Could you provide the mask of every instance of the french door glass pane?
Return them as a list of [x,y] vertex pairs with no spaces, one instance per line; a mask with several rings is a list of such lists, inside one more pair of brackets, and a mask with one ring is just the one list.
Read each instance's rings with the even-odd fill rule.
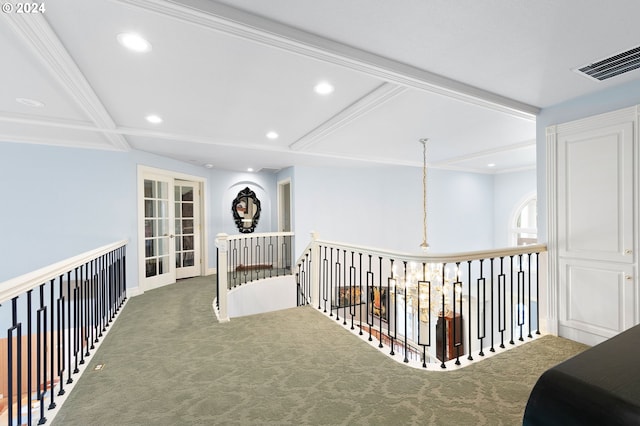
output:
[[177,268],[194,266],[195,251],[194,244],[194,187],[191,185],[183,185],[185,186],[175,185],[175,197],[176,203],[175,207],[176,253],[176,264]]
[[180,216],[187,218],[192,218],[193,216],[193,203],[183,203],[182,206],[182,215]]
[[149,180],[145,180],[144,183],[144,197],[147,198],[155,198],[155,186],[153,181]]
[[191,187],[182,187],[182,201],[193,201],[193,188]]
[[193,250],[193,237],[192,235],[190,236],[183,236],[182,241],[183,239],[183,246],[184,250]]
[[152,200],[145,200],[145,217],[155,217],[155,202]]
[[158,275],[157,274],[157,260],[154,258],[150,259],[147,259],[145,263],[146,265],[146,277],[150,277]]
[[169,271],[168,262],[170,250],[169,243],[169,184],[166,182],[145,179],[144,184],[145,234],[145,271],[146,277],[153,277],[165,273]]

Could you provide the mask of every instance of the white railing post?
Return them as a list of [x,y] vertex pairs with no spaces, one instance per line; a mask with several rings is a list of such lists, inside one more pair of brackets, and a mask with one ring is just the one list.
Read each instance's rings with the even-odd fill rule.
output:
[[311,305],[315,307],[319,306],[319,290],[320,268],[320,251],[318,242],[319,234],[313,230],[311,233],[311,264],[310,279]]
[[227,257],[228,255],[228,235],[225,233],[219,233],[216,237],[216,246],[218,250],[217,263],[218,294],[217,295],[219,314],[218,320],[221,322],[228,322],[229,320],[227,303],[228,285]]

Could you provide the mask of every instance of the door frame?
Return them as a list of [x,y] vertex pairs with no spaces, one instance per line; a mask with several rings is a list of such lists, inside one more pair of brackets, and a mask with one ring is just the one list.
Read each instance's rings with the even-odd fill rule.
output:
[[[137,236],[138,288],[138,294],[141,294],[158,286],[146,286],[145,261],[145,248],[144,241],[145,237],[144,220],[144,191],[144,181],[146,177],[161,176],[172,180],[172,189],[176,179],[194,182],[199,185],[200,219],[200,239],[201,267],[200,276],[207,275],[209,271],[208,264],[208,245],[206,244],[207,228],[207,205],[206,194],[207,180],[205,177],[190,175],[169,170],[156,168],[142,165],[137,165],[137,189],[136,193],[138,210],[136,219],[137,221]],[[174,274],[173,284],[175,281],[175,265],[173,265]],[[174,208],[172,203],[170,208]]]
[[288,209],[289,225],[289,229],[285,231],[293,231],[292,202],[292,187],[291,178],[289,177],[277,182],[278,216],[278,231],[280,232],[284,231],[284,215],[285,211],[284,200],[284,190],[288,185],[288,193],[289,204]]
[[[632,159],[632,180],[635,188],[640,187],[640,174],[636,172],[640,167],[640,152],[636,148],[638,144],[638,135],[640,131],[640,104],[635,106],[595,115],[564,123],[549,126],[545,129],[546,145],[546,164],[547,242],[548,250],[546,312],[546,329],[549,333],[557,335],[561,333],[563,313],[561,302],[561,274],[567,272],[560,269],[565,265],[562,261],[563,249],[560,244],[563,230],[561,228],[560,178],[558,165],[561,160],[559,149],[559,143],[564,134],[591,131],[596,132],[611,126],[619,126],[625,123],[632,123],[633,140]],[[634,238],[632,250],[628,262],[614,261],[602,261],[611,264],[616,264],[623,270],[632,265],[627,274],[632,279],[624,285],[633,285],[634,289],[638,289],[638,277],[637,268],[639,257],[637,246],[637,237]],[[631,200],[633,212],[632,225],[635,234],[640,226],[638,211],[640,211],[640,199],[636,192]],[[634,320],[640,319],[640,300],[636,294],[633,298],[633,312]],[[603,338],[590,343],[599,343]],[[577,339],[575,335],[569,338]]]

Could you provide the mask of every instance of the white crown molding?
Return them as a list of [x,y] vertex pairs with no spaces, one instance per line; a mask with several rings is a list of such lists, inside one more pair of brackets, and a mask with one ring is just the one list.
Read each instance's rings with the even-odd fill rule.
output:
[[548,127],[546,130],[547,137],[550,133],[556,133],[559,135],[563,133],[574,133],[579,131],[588,130],[596,128],[601,128],[627,122],[633,122],[637,116],[638,105],[603,113]]
[[43,138],[32,136],[26,136],[22,134],[0,133],[0,143],[4,142],[11,143],[22,143],[40,145],[57,146],[59,147],[72,148],[93,149],[107,151],[122,151],[122,149],[116,148],[112,144],[105,142],[104,144],[82,141],[74,141],[67,139],[61,139],[50,137]]
[[388,83],[384,83],[379,86],[338,113],[288,146],[290,148],[297,151],[307,149],[332,133],[353,122],[362,116],[377,108],[394,97],[404,92],[408,88]]
[[535,116],[540,112],[539,108],[415,67],[358,49],[222,4],[207,0],[113,0],[120,3],[140,8],[192,24],[308,57],[356,70],[392,83],[446,96],[531,121],[535,121]]
[[19,113],[2,112],[0,115],[0,122],[4,122],[21,124],[52,127],[73,129],[80,130],[96,131],[97,132],[101,130],[94,125],[96,124],[89,121],[76,120],[64,118],[53,118],[44,116],[30,115]]
[[480,151],[473,153],[448,159],[439,163],[441,166],[447,165],[451,165],[457,163],[481,158],[500,153],[511,152],[529,148],[536,146],[536,141],[534,140],[519,143],[497,148],[486,150]]
[[[23,15],[15,14],[1,14],[12,29],[26,44],[43,64],[52,76],[54,76],[93,122],[100,128],[113,129],[115,124],[111,117],[70,55],[46,21],[44,17],[37,14]],[[116,150],[130,150],[128,142],[122,135],[115,133],[105,133],[104,135]]]

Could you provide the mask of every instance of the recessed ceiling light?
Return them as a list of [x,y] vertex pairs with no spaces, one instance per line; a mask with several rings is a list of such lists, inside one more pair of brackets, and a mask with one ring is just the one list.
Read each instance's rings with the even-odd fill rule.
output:
[[158,124],[162,122],[163,121],[162,118],[157,115],[151,114],[153,115],[150,115],[146,116],[146,120],[151,123],[154,124]]
[[26,98],[16,98],[16,102],[26,106],[38,108],[44,107],[45,105],[44,103],[37,100]]
[[269,131],[266,135],[267,138],[273,140],[277,139],[280,136],[274,131]]
[[252,172],[255,170],[252,168],[248,168],[247,170],[248,172]]
[[325,81],[321,82],[320,82],[314,87],[314,91],[318,94],[322,95],[326,95],[332,93],[334,90],[334,86],[329,83]]
[[487,166],[488,167],[492,168],[496,166],[496,164],[494,163],[491,163],[487,164]]
[[209,169],[213,168],[213,164],[209,163],[206,163],[205,165],[204,163],[204,167]]
[[138,34],[134,33],[121,33],[117,35],[117,39],[120,44],[129,49],[136,52],[149,52],[152,48],[151,44],[148,41]]

